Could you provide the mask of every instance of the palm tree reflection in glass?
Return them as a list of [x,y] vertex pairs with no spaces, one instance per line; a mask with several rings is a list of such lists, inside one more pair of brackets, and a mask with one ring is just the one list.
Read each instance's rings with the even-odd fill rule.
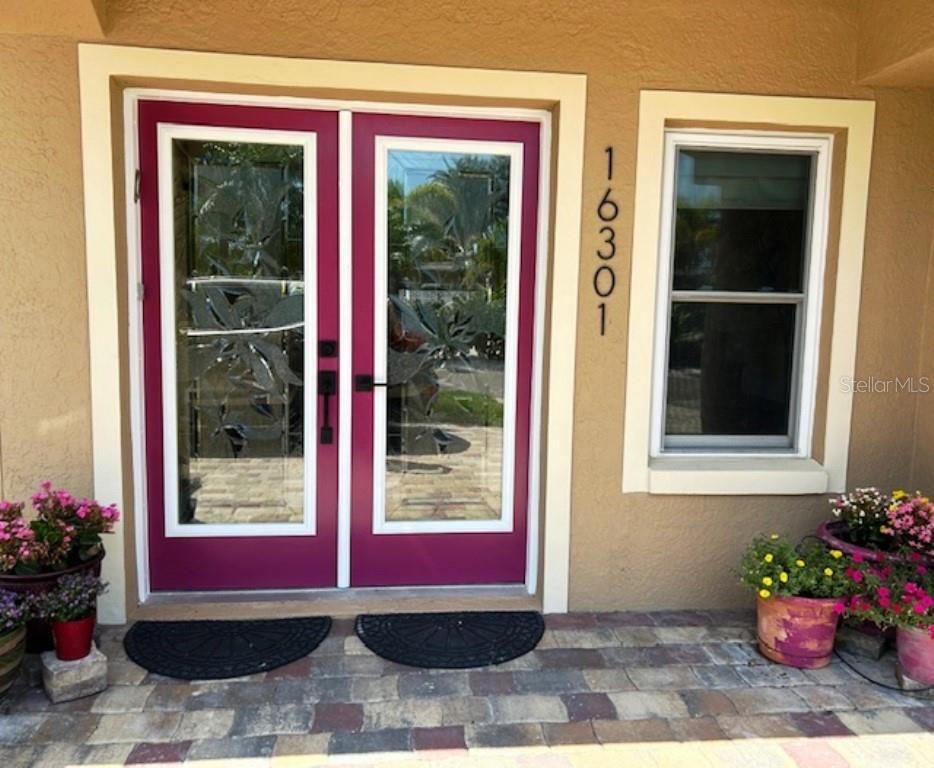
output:
[[435,519],[493,519],[500,518],[509,186],[509,157],[503,156],[391,150],[389,154],[388,209],[387,468],[386,518],[390,520]]

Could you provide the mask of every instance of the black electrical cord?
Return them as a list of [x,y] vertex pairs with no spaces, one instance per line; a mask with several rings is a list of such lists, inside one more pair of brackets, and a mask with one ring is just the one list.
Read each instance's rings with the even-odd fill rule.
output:
[[919,689],[907,690],[896,685],[892,685],[876,680],[865,673],[845,658],[838,649],[834,649],[834,655],[846,666],[858,675],[869,682],[877,686],[904,694],[916,695],[925,693],[934,689],[934,685],[924,687]]

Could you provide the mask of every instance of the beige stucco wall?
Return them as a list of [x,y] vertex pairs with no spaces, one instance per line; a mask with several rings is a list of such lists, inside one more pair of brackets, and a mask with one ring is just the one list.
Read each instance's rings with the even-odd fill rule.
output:
[[[594,209],[604,190],[604,147],[615,147],[619,243],[631,240],[638,91],[648,88],[877,99],[877,152],[873,166],[858,362],[859,376],[918,373],[922,364],[932,368],[931,333],[923,347],[920,333],[932,248],[932,185],[929,172],[934,154],[934,98],[931,91],[875,91],[857,85],[858,17],[850,0],[753,3],[743,0],[650,0],[579,3],[436,0],[403,3],[279,2],[274,10],[251,0],[211,0],[199,3],[116,0],[108,4],[108,42],[323,58],[580,72],[589,75],[572,518],[571,608],[732,606],[744,600],[729,573],[746,538],[757,530],[810,531],[827,504],[820,497],[653,497],[621,494],[622,425],[626,368],[628,247],[621,248],[618,263],[619,287],[610,300],[607,336],[597,335],[597,302],[592,291],[593,251],[600,243]],[[3,286],[13,286],[0,329],[0,432],[4,493],[20,496],[45,474],[83,491],[90,486],[88,386],[75,50],[72,39],[0,37],[0,198],[7,208],[1,218]],[[856,397],[850,476],[856,482],[931,485],[934,456],[912,436],[918,423],[931,427],[931,408],[918,396],[869,395]]]
[[48,477],[82,494],[91,492],[89,374],[78,109],[76,48],[72,42],[45,38],[17,38],[0,36],[0,282],[5,296],[0,314],[0,489],[6,497],[21,498],[32,492],[41,480]]
[[934,11],[929,0],[858,0],[859,55],[859,75],[861,80],[873,84],[934,86]]

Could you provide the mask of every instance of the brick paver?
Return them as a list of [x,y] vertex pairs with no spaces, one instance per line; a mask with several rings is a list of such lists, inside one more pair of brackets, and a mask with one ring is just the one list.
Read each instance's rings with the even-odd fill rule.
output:
[[233,768],[344,764],[357,753],[404,767],[438,759],[447,768],[469,767],[472,757],[499,768],[600,768],[607,765],[794,766],[924,765],[934,751],[934,695],[908,694],[870,684],[837,661],[822,670],[800,671],[767,663],[755,650],[753,617],[749,613],[690,611],[567,615],[547,618],[547,632],[540,649],[502,666],[468,671],[413,670],[375,657],[354,638],[350,621],[336,620],[333,634],[311,656],[274,671],[231,681],[175,681],[149,673],[130,662],[122,649],[122,628],[102,628],[99,644],[111,661],[109,690],[87,699],[54,706],[24,679],[0,704],[0,766],[34,766],[160,764],[207,760]]

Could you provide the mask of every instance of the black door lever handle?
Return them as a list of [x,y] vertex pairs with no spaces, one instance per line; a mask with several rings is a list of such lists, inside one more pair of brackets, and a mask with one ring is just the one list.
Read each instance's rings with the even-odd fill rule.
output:
[[355,376],[355,390],[359,392],[365,392],[372,391],[376,387],[384,387],[388,386],[388,382],[375,382],[372,374],[359,374]]
[[320,429],[320,444],[332,444],[334,441],[333,429],[330,423],[330,398],[336,394],[336,371],[318,371],[318,392],[323,398],[323,412],[322,425]]

